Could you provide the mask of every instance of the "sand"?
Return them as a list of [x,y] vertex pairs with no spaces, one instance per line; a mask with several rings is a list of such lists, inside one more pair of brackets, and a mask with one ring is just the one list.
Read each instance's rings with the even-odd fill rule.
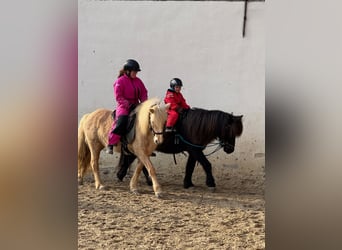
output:
[[84,185],[78,187],[78,249],[85,249],[242,249],[265,249],[265,202],[264,198],[265,182],[264,166],[257,169],[240,168],[235,165],[213,165],[213,173],[217,186],[215,192],[211,192],[205,185],[205,174],[200,165],[196,166],[193,177],[194,188],[186,189],[182,187],[185,167],[183,162],[169,166],[162,166],[158,153],[154,161],[156,167],[158,179],[163,189],[163,196],[159,199],[155,197],[152,188],[146,185],[143,175],[139,180],[140,195],[136,195],[129,192],[129,179],[133,172],[133,167],[122,183],[117,181],[115,167],[117,160],[117,156],[106,156],[101,158],[100,174],[104,184],[108,186],[109,190],[96,190],[94,186],[93,177],[90,172],[85,176]]

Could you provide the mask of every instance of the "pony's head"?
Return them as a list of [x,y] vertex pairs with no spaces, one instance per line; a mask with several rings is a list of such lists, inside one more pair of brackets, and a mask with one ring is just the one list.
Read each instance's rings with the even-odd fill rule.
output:
[[156,105],[151,106],[149,110],[150,129],[154,137],[153,140],[155,144],[161,144],[163,141],[163,134],[167,118],[167,112],[170,106],[170,104],[168,104],[160,106],[159,104],[154,104]]
[[165,105],[164,104],[160,105],[160,100],[157,98],[153,98],[147,100],[140,105],[138,111],[139,127],[145,134],[152,133],[153,137],[153,142],[156,144],[161,144],[163,141],[163,134],[167,118],[167,112],[170,106],[169,104]]
[[220,142],[223,147],[224,151],[228,154],[233,153],[235,148],[235,138],[241,135],[243,130],[242,119],[243,116],[236,116],[229,114],[229,115],[226,120],[225,118],[223,129],[220,138]]

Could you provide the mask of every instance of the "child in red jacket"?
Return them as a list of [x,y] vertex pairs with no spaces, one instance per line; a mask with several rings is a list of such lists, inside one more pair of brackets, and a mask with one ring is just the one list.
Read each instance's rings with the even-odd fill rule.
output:
[[186,101],[180,91],[181,91],[181,87],[183,86],[182,81],[178,78],[173,78],[170,82],[170,88],[167,90],[166,95],[164,99],[165,104],[169,103],[171,104],[168,113],[168,115],[165,132],[170,132],[174,131],[174,128],[173,128],[177,121],[180,112],[185,109],[189,109],[190,107],[186,102]]

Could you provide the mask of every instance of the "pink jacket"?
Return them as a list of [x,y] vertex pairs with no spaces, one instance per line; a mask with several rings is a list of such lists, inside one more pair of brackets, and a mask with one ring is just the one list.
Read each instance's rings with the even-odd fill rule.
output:
[[134,78],[131,78],[126,75],[123,75],[116,80],[113,85],[114,89],[114,95],[116,99],[117,104],[116,111],[116,117],[123,115],[129,115],[129,109],[131,104],[139,104],[147,99],[147,90],[144,84],[138,77]]

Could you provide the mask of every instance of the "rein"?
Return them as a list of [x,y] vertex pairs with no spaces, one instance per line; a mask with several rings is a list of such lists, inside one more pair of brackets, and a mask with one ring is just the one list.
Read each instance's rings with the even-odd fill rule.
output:
[[231,147],[234,147],[228,143],[224,143],[220,141],[216,143],[211,143],[206,146],[193,144],[186,140],[179,134],[178,133],[174,136],[180,138],[180,140],[184,143],[193,147],[199,148],[201,149],[205,149],[208,145],[208,147],[212,147],[217,145],[216,149],[212,150],[214,151],[204,156],[209,156],[215,153],[225,146],[227,145]]

